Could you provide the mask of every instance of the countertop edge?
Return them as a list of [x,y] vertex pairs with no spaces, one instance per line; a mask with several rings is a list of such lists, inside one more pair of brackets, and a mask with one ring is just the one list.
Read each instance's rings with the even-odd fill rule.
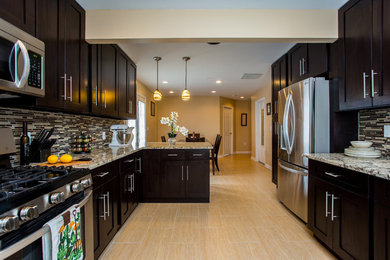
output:
[[371,159],[357,158],[349,157],[341,153],[320,153],[316,154],[304,154],[303,156],[309,159],[329,164],[335,166],[351,170],[383,179],[390,180],[390,160],[382,158],[376,159]]

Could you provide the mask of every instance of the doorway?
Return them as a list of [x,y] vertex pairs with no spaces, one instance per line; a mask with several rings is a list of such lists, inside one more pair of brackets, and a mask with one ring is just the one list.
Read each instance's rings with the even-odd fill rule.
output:
[[233,154],[233,108],[229,107],[223,107],[223,155],[226,156]]
[[265,164],[265,145],[266,141],[265,136],[265,98],[260,98],[262,99],[257,100],[255,104],[255,116],[256,130],[256,134],[255,138],[256,142],[256,161],[261,162],[259,163]]

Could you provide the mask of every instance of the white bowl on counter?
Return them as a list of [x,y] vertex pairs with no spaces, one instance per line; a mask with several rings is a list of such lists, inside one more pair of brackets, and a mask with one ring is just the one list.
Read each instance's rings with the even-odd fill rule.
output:
[[350,142],[353,147],[358,148],[367,148],[371,147],[373,143],[370,141],[352,141]]

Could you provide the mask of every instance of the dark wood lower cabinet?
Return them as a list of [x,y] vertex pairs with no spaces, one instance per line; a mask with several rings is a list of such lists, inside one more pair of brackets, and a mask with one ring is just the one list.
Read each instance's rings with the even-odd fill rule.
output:
[[370,259],[371,254],[370,247],[370,205],[369,190],[370,180],[367,175],[321,163],[310,160],[309,165],[309,210],[308,227],[312,230],[314,235],[338,256],[343,259]]
[[120,192],[120,207],[119,224],[123,225],[128,218],[137,206],[138,204],[138,195],[137,197],[138,189],[138,178],[135,178],[137,174],[135,168],[135,157],[132,155],[125,158],[120,161],[120,172],[119,176],[120,180],[119,186]]
[[109,243],[116,233],[118,225],[117,221],[118,203],[118,192],[117,185],[118,181],[117,177],[115,177],[100,187],[94,190],[94,196],[93,194],[94,204],[94,214],[95,218],[94,222],[95,230],[94,228],[95,244],[95,259],[98,258],[105,248]]
[[373,231],[374,237],[373,241],[374,247],[374,259],[390,259],[390,207],[383,205],[379,203],[374,203],[374,218]]
[[209,202],[210,186],[208,150],[173,150],[145,150],[142,158],[143,164],[142,180],[143,182],[142,199],[145,202]]
[[202,160],[200,161],[187,161],[186,170],[186,197],[190,199],[209,200],[210,192],[210,187],[209,160]]

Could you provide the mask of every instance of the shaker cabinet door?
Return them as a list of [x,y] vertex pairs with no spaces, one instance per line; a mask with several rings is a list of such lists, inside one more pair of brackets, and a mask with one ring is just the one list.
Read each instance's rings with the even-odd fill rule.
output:
[[370,96],[371,92],[371,79],[370,75],[371,71],[371,11],[371,0],[352,0],[345,6],[339,10],[340,32],[340,40],[343,47],[344,57],[344,80],[343,84],[340,88],[340,110],[346,110],[351,109],[366,108],[372,106],[372,100]]
[[22,30],[34,36],[36,32],[36,23],[35,25],[36,19],[36,0],[2,0],[1,3],[0,13],[0,17],[10,23]]

